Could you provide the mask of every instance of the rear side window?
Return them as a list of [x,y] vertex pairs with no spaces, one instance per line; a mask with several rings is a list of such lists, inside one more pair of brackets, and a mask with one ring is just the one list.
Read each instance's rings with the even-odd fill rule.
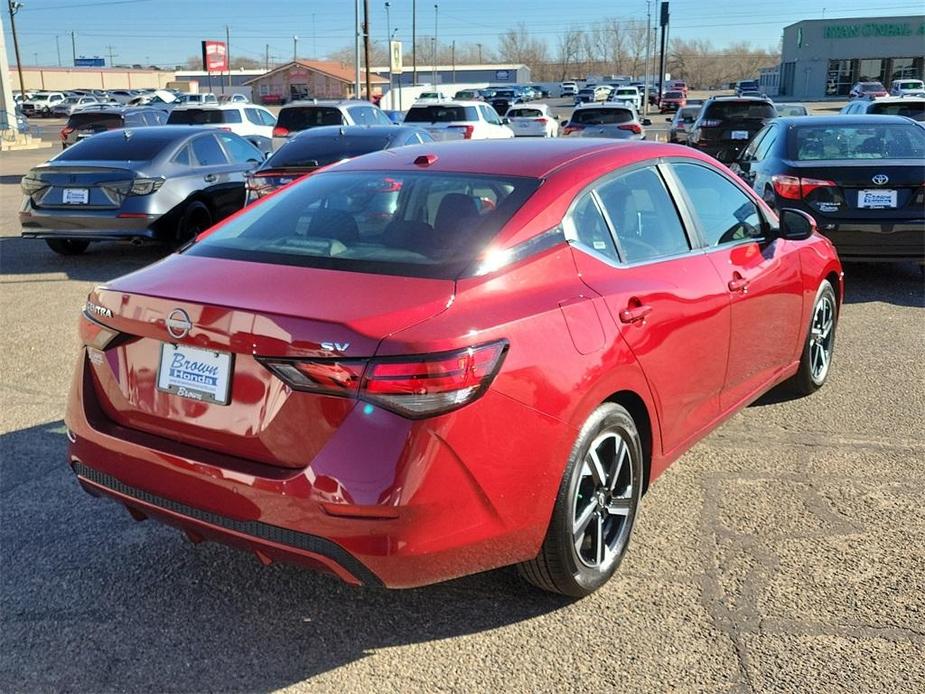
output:
[[203,166],[210,166],[219,165],[227,163],[224,153],[212,134],[201,136],[192,141],[192,150],[198,163]]
[[147,124],[144,119],[141,113],[126,113],[124,119],[125,127],[138,127],[143,126]]
[[571,122],[577,124],[583,124],[602,125],[627,123],[634,120],[634,115],[630,110],[618,108],[588,108],[586,109],[579,109],[574,112],[572,116]]
[[494,236],[540,185],[537,179],[412,171],[366,172],[332,170],[311,176],[243,213],[189,249],[191,254],[271,263],[412,276],[455,278],[476,260]]
[[289,131],[298,131],[318,126],[335,125],[344,125],[345,123],[341,113],[337,108],[318,106],[310,106],[306,107],[293,107],[281,109],[276,125]]
[[700,229],[707,243],[710,247],[763,237],[762,219],[756,205],[741,189],[718,173],[696,164],[676,163],[672,167],[692,204],[693,210],[700,223]]
[[619,260],[616,248],[610,230],[596,201],[591,193],[586,193],[577,203],[566,223],[572,226],[572,232],[580,244],[593,251],[615,262]]
[[690,250],[690,245],[672,200],[655,168],[648,167],[616,178],[601,186],[597,191],[602,204],[613,226],[624,260],[631,263],[651,260],[681,254]]
[[246,140],[231,133],[222,132],[218,136],[232,160],[239,163],[254,162],[259,162],[263,160],[262,154],[252,145]]
[[405,118],[404,122],[435,123],[440,123],[466,121],[475,121],[479,120],[475,107],[467,106],[456,106],[428,105],[426,106],[416,106],[411,108]]
[[376,118],[375,111],[372,107],[366,106],[360,106],[356,107],[351,107],[347,109],[350,116],[356,125],[370,125],[379,124],[379,120]]
[[771,119],[777,115],[773,104],[759,101],[722,101],[712,103],[705,107],[707,109],[703,116],[706,119],[732,120],[743,119]]
[[820,126],[805,126],[797,128],[791,138],[791,148],[797,159],[803,161],[816,160],[925,159],[925,129],[916,124],[908,122],[888,125]]

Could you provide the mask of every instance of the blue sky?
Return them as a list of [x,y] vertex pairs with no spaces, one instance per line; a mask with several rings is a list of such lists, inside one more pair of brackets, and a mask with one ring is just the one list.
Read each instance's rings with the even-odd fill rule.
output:
[[[322,55],[352,43],[353,0],[25,0],[17,18],[23,64],[57,65],[56,35],[65,65],[71,56],[70,31],[75,32],[78,55],[107,56],[111,45],[117,63],[152,63],[172,65],[198,53],[200,39],[223,39],[226,23],[231,29],[231,53],[262,60],[268,42],[271,55],[282,61],[292,56],[294,34],[299,36],[299,56]],[[777,46],[783,26],[806,18],[921,14],[922,0],[839,0],[771,0],[735,2],[715,0],[671,0],[672,36],[709,39],[719,47],[741,39],[765,47]],[[438,0],[438,39],[443,42],[496,44],[498,33],[524,20],[533,34],[546,38],[553,47],[559,35],[569,26],[586,26],[606,16],[644,20],[646,13],[646,0],[609,1],[591,0]],[[410,42],[412,0],[391,0],[391,26],[399,29],[397,37]],[[370,0],[372,38],[385,42],[385,12],[383,0]],[[418,0],[418,34],[433,35],[434,0]],[[11,64],[13,60],[5,1],[2,14]]]

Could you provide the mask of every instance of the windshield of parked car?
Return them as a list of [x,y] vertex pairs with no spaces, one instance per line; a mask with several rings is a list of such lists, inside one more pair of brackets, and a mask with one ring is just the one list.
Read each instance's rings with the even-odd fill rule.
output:
[[574,112],[571,119],[571,124],[585,124],[596,125],[619,124],[630,122],[634,120],[634,115],[632,111],[622,108],[589,108],[587,109],[579,109]]
[[329,137],[302,137],[291,139],[272,155],[262,168],[323,166],[338,161],[385,149],[390,142],[386,136],[343,136],[331,136]]
[[925,100],[903,100],[905,101],[885,102],[877,101],[870,105],[867,111],[870,114],[906,116],[915,120],[921,121],[925,120]]
[[176,136],[165,133],[145,137],[133,136],[125,137],[123,133],[130,133],[130,130],[115,130],[84,139],[69,147],[58,155],[53,161],[150,161],[166,148],[176,142]]
[[320,106],[309,106],[305,107],[294,107],[281,109],[278,118],[277,127],[290,131],[299,131],[319,126],[332,125],[341,125],[345,123],[342,113],[337,108]]
[[77,130],[92,127],[108,130],[122,127],[123,119],[122,115],[118,113],[95,113],[79,112],[71,115],[68,120],[67,127]]
[[726,120],[749,119],[768,119],[776,117],[775,107],[770,103],[758,101],[720,101],[709,104],[705,118]]
[[925,159],[925,129],[913,123],[903,124],[890,124],[843,126],[803,126],[796,128],[792,141],[797,160],[852,160],[875,159]]
[[244,212],[190,248],[186,253],[259,262],[411,276],[455,278],[474,261],[489,242],[538,187],[538,179],[412,171],[371,172],[331,171],[309,177]]
[[46,94],[40,94],[33,96],[31,100],[34,101],[44,101],[49,99],[50,95]]
[[470,106],[459,106],[430,105],[426,106],[415,106],[410,109],[404,120],[407,123],[441,123],[463,121],[474,121],[478,120],[477,108]]
[[171,112],[167,120],[167,125],[203,125],[225,123],[237,123],[241,122],[240,112],[236,110],[225,110],[204,108],[198,109],[176,109]]

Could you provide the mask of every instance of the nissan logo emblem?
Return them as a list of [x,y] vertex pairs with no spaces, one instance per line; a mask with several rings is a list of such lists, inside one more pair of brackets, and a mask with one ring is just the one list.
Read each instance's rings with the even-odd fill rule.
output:
[[889,182],[889,177],[884,174],[877,174],[872,177],[872,182],[877,185],[884,185]]
[[189,316],[183,309],[174,309],[168,316],[165,322],[168,333],[174,338],[179,339],[186,337],[193,326]]

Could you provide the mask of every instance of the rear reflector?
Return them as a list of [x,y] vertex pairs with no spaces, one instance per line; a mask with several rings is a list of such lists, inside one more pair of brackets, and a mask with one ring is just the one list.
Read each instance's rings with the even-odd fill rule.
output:
[[449,412],[475,400],[483,393],[499,370],[508,346],[506,340],[447,353],[409,357],[389,357],[367,360],[313,359],[260,359],[264,365],[294,389],[322,394],[356,398],[375,404],[409,418],[421,418]]

